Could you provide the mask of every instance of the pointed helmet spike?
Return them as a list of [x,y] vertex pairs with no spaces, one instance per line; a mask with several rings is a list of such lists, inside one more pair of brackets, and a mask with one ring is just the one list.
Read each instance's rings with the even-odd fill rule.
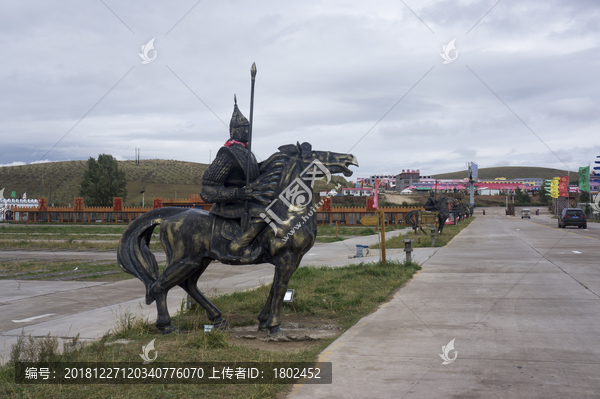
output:
[[234,94],[234,104],[237,105],[237,101],[236,94]]
[[234,94],[234,102],[235,100],[234,108],[229,127],[230,127],[230,137],[238,141],[247,142],[248,140],[248,132],[249,122],[246,118],[240,111],[237,104],[237,100]]

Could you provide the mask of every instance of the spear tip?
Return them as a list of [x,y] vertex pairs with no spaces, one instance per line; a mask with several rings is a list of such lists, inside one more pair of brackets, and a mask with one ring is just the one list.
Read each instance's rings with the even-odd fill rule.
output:
[[251,69],[251,76],[253,79],[256,75],[257,70],[256,67],[255,63],[253,62]]

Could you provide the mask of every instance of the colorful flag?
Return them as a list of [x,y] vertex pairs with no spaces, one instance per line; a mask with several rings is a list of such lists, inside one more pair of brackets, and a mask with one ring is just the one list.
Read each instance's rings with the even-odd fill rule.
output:
[[550,192],[551,198],[553,198],[555,199],[559,197],[559,191],[558,187],[560,179],[559,177],[554,177],[550,182]]
[[376,209],[378,209],[378,196],[379,180],[377,179],[375,179],[375,185],[374,202],[374,206],[372,206]]
[[11,197],[14,198],[16,198],[16,191],[12,191],[11,193]]
[[569,197],[568,178],[569,180],[568,176],[561,176],[559,182],[559,196],[562,197]]
[[579,170],[579,187],[580,191],[588,192],[589,193],[590,192],[589,177],[590,172],[590,168],[589,166],[587,167],[580,167]]

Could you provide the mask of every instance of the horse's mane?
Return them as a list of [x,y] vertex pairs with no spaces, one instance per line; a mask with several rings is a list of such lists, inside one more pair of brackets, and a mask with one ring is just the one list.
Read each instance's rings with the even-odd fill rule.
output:
[[299,175],[303,157],[309,156],[313,147],[309,143],[281,145],[278,152],[273,154],[266,160],[260,163],[260,173],[257,179],[252,183],[253,189],[260,192],[260,196],[256,200],[265,206],[273,201],[277,196],[291,184],[290,177],[295,177]]
[[261,192],[259,199],[259,201],[265,205],[271,202],[283,189],[281,186],[285,179],[284,179],[290,168],[294,166],[294,163],[289,162],[293,155],[284,149],[288,146],[279,147],[280,150],[272,155],[260,164],[260,174],[252,184],[253,188]]

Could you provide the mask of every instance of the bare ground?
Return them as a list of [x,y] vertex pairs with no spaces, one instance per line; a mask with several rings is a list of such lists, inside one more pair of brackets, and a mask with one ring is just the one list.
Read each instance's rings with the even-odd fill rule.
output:
[[267,332],[258,332],[258,325],[238,327],[232,327],[230,331],[231,344],[269,351],[293,352],[312,349],[320,340],[339,336],[344,331],[331,321],[315,317],[302,315],[294,315],[290,314],[282,317],[285,321],[281,326],[282,331],[285,332],[286,337],[274,338],[269,338]]
[[414,194],[410,195],[390,194],[385,194],[384,199],[385,201],[401,205],[405,201],[409,204],[417,203],[421,203],[421,204],[425,203],[428,197],[427,195]]

